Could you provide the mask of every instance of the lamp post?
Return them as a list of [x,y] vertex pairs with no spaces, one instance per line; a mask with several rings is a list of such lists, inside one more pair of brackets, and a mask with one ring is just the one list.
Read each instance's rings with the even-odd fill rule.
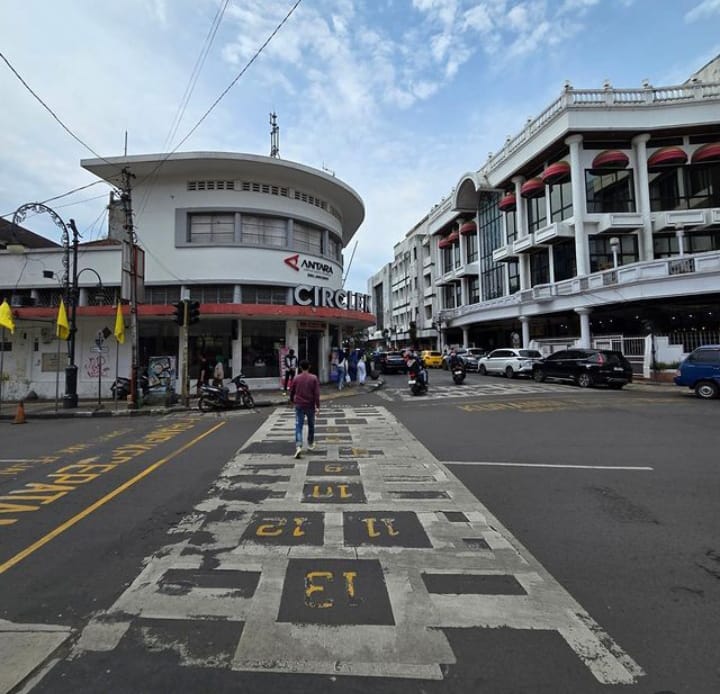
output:
[[621,243],[619,237],[612,237],[609,242],[611,251],[613,256],[613,268],[617,270],[618,264],[618,255],[620,248]]
[[76,308],[77,300],[77,283],[78,271],[77,267],[78,241],[79,235],[74,220],[70,219],[68,226],[56,212],[42,203],[35,202],[23,205],[16,210],[13,216],[13,225],[17,225],[25,219],[28,213],[32,212],[36,214],[48,214],[61,231],[61,240],[64,251],[62,263],[63,267],[63,277],[64,299],[70,308],[70,330],[68,342],[68,363],[65,370],[65,393],[62,406],[67,409],[77,407],[78,402],[77,389],[77,368],[75,361]]

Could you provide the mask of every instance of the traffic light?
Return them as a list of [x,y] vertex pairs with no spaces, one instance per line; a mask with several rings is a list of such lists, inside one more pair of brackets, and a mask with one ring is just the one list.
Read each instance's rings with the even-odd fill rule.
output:
[[174,314],[174,319],[175,323],[179,326],[183,326],[185,318],[185,301],[180,301],[174,304],[175,309]]
[[190,325],[194,324],[198,322],[200,317],[200,301],[190,301],[188,307],[188,324]]

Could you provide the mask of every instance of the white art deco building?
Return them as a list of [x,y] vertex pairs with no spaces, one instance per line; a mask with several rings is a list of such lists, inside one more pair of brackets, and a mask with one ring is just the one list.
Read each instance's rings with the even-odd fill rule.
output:
[[[200,352],[213,362],[219,355],[226,364],[226,375],[242,372],[250,379],[272,379],[279,383],[282,353],[290,347],[310,362],[323,381],[331,377],[331,353],[347,336],[374,323],[365,295],[343,291],[343,250],[364,220],[364,202],[350,186],[325,172],[279,158],[236,153],[199,152],[115,157],[82,161],[81,166],[114,186],[121,185],[123,169],[131,174],[134,228],[144,256],[144,294],[138,306],[138,366],[145,367],[155,357],[172,357],[175,370],[181,374],[183,354],[174,320],[175,303],[186,298],[200,303],[200,321],[190,326],[189,369],[192,377]],[[4,340],[5,397],[23,397],[29,389],[48,398],[56,392],[57,373],[65,368],[65,347],[56,341],[54,322],[62,289],[55,278],[62,277],[66,248],[51,244],[45,248],[27,248],[23,255],[0,250],[0,295],[12,305],[17,330]],[[122,241],[126,234],[122,202],[111,196],[109,237],[99,242],[78,244],[79,296],[77,311],[77,340],[78,392],[82,398],[97,394],[99,374],[104,397],[115,374],[116,347],[111,334],[122,277]],[[128,341],[117,352],[119,375],[129,375],[131,353]],[[105,327],[105,340],[98,352],[96,340]],[[99,276],[104,291],[97,292]]]

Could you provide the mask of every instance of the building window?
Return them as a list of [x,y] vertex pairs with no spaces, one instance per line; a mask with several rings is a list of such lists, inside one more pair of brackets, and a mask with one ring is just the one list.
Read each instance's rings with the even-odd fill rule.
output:
[[530,254],[530,268],[531,286],[547,284],[550,282],[549,264],[549,251],[545,250]]
[[465,236],[466,243],[467,259],[468,263],[474,262],[478,260],[478,251],[477,234],[469,234]]
[[512,210],[504,213],[505,215],[505,219],[506,241],[508,244],[513,242],[517,237],[517,223],[516,210]]
[[602,170],[586,170],[586,189],[587,213],[634,212],[635,210],[633,175],[631,170],[612,171]]
[[468,282],[468,292],[469,304],[474,304],[479,303],[480,299],[480,286],[479,277],[472,277]]
[[297,222],[295,222],[293,232],[294,241],[293,245],[294,249],[317,255],[322,255],[322,241],[323,233],[321,229]]
[[189,213],[188,233],[189,235],[188,241],[191,243],[204,244],[218,244],[233,243],[235,234],[235,217],[234,213]]
[[246,304],[265,304],[286,305],[288,302],[288,288],[264,285],[243,285],[241,288],[241,303]]
[[279,351],[285,344],[285,323],[280,321],[264,321],[242,320],[242,351],[241,362],[243,374],[248,377],[279,377]]
[[555,281],[560,281],[572,278],[576,276],[576,268],[575,245],[574,240],[567,240],[556,244],[552,247],[554,266],[554,277]]
[[513,260],[508,262],[507,263],[509,286],[509,293],[512,294],[517,293],[520,289],[519,260]]
[[458,301],[457,303],[456,286],[458,286],[454,283],[442,286],[442,292],[443,308],[450,309],[455,308],[460,305]]
[[551,223],[558,222],[573,216],[573,206],[571,182],[566,180],[566,182],[555,184],[550,186],[550,191]]
[[207,286],[191,286],[189,292],[191,300],[196,300],[203,304],[233,303],[234,297],[234,285],[209,285]]
[[697,208],[714,207],[720,207],[720,163],[716,164],[702,165],[694,165],[684,168],[687,172],[686,179],[686,185],[688,192],[688,206],[693,209]]
[[547,211],[546,200],[544,196],[540,197],[526,199],[528,217],[528,226],[529,234],[547,225]]
[[241,239],[244,244],[284,247],[287,247],[287,223],[286,219],[271,217],[242,214]]
[[679,177],[677,168],[673,168],[662,171],[649,173],[649,190],[651,211],[685,209],[688,201],[681,199],[679,188]]
[[169,305],[177,303],[181,297],[181,287],[177,285],[172,285],[168,286],[145,286],[145,303],[159,305]]
[[327,254],[326,254],[329,258],[338,262],[341,262],[342,254],[342,245],[332,234],[328,234],[328,245]]
[[478,245],[480,277],[483,301],[501,297],[504,293],[504,272],[502,266],[494,261],[492,255],[494,250],[505,245],[503,233],[503,226],[502,213],[498,208],[496,196],[489,196],[481,201],[478,210]]
[[442,257],[442,264],[443,274],[453,271],[453,247],[448,247],[441,249]]
[[[590,236],[589,241],[590,263],[590,271],[595,272],[613,269],[614,265],[614,260],[609,238],[602,236]],[[617,237],[620,241],[620,248],[618,252],[617,260],[618,266],[629,264],[638,261],[638,244],[636,235],[622,235]]]

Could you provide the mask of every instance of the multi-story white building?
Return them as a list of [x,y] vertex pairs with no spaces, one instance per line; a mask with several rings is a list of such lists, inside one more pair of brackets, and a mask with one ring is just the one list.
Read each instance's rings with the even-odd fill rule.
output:
[[[200,302],[200,320],[190,327],[190,373],[201,352],[212,360],[221,355],[231,373],[243,372],[248,378],[278,378],[283,350],[293,347],[301,358],[308,358],[322,380],[331,378],[331,350],[343,344],[344,336],[374,323],[366,295],[344,291],[342,252],[364,219],[364,204],[354,189],[328,173],[277,158],[234,153],[199,152],[118,157],[82,161],[83,167],[115,186],[120,186],[124,169],[131,173],[134,226],[145,260],[143,300],[139,303],[139,366],[144,367],[152,357],[172,356],[181,374],[183,350],[179,346],[174,304],[185,298]],[[68,260],[68,247],[27,249],[23,255],[0,250],[0,300],[6,297],[14,309],[16,332],[4,345],[5,397],[23,397],[30,390],[49,398],[55,393],[58,371],[65,369],[65,348],[56,341],[54,322],[62,289],[55,278],[63,276],[63,262]],[[126,234],[120,200],[112,197],[109,239],[79,246],[76,363],[78,367],[78,394],[88,398],[98,393],[98,381],[105,397],[115,373],[115,344],[111,335],[122,272],[122,240]],[[129,375],[131,346],[127,340],[117,351],[119,375]],[[103,293],[95,295],[99,277],[102,281]],[[95,342],[107,327],[101,346]]]
[[442,331],[446,342],[491,348],[510,345],[513,337],[550,351],[557,345],[600,343],[622,348],[648,365],[653,359],[672,361],[701,341],[718,338],[720,317],[720,81],[704,82],[700,75],[714,75],[712,63],[683,85],[657,88],[647,83],[636,89],[618,89],[609,84],[598,90],[579,90],[567,84],[562,94],[476,171],[462,175],[452,193],[431,211],[425,225],[431,238]]

